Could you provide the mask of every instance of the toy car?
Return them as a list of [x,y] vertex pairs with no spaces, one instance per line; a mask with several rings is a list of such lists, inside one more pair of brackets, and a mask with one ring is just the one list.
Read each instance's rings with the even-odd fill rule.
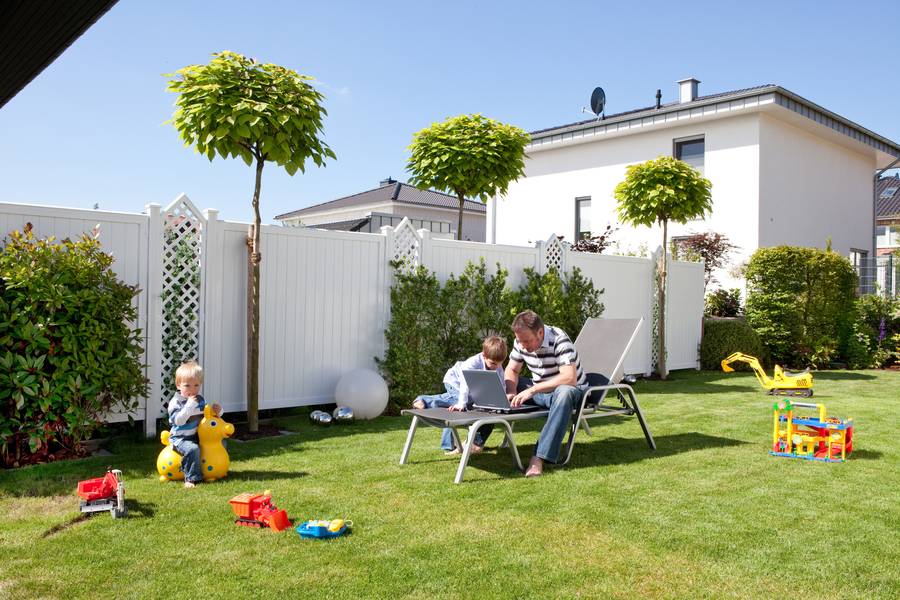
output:
[[120,518],[127,515],[127,510],[124,499],[124,493],[125,489],[121,471],[116,469],[109,469],[104,477],[86,480],[78,482],[77,494],[81,498],[80,509],[81,513],[90,513],[107,511],[111,513],[112,518]]

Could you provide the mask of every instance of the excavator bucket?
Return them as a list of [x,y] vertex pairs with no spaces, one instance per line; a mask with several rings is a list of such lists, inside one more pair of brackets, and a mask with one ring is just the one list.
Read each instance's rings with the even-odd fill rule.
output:
[[277,532],[287,529],[291,527],[291,523],[288,518],[287,514],[285,510],[277,510],[265,518],[265,522],[269,527]]
[[729,372],[733,372],[735,370],[727,364],[726,365],[726,360],[722,360],[721,363],[722,370],[727,373]]

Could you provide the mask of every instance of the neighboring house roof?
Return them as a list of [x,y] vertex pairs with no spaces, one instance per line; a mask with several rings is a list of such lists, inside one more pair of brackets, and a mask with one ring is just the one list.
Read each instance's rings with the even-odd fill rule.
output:
[[29,0],[6,0],[0,4],[0,108],[4,105],[49,65],[82,34],[115,4],[117,0],[41,1]]
[[[276,216],[276,220],[283,220],[334,209],[379,203],[393,202],[397,203],[440,208],[458,209],[458,199],[451,195],[431,190],[421,190],[408,184],[400,182],[392,182],[380,187]],[[464,212],[486,213],[486,209],[484,203],[464,200]]]
[[315,228],[331,230],[357,232],[365,226],[371,221],[371,216],[361,218],[313,225]]
[[662,123],[681,123],[681,116],[693,116],[698,109],[712,113],[730,110],[736,101],[741,106],[754,106],[764,95],[776,104],[890,155],[900,157],[900,145],[777,85],[767,84],[754,87],[697,97],[690,102],[674,102],[663,104],[658,108],[651,106],[609,115],[602,119],[591,119],[531,132],[531,149],[538,148],[544,145]]
[[895,176],[893,177],[883,177],[878,180],[876,186],[876,213],[878,219],[893,218],[900,216],[900,177]]

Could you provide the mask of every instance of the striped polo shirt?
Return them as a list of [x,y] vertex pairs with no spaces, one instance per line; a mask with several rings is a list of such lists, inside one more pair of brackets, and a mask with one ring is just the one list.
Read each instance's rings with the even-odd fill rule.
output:
[[541,346],[533,352],[527,352],[519,343],[517,339],[514,343],[513,349],[509,357],[510,361],[526,364],[533,375],[533,381],[537,382],[558,375],[560,366],[575,364],[578,385],[586,384],[586,377],[582,369],[576,348],[567,334],[559,328],[545,325],[543,342]]

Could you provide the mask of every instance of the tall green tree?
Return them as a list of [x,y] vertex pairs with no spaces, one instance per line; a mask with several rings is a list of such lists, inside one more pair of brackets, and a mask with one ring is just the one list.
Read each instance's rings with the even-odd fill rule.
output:
[[659,357],[658,371],[661,378],[665,379],[667,373],[665,343],[665,297],[667,269],[667,227],[669,222],[685,223],[689,220],[704,217],[711,209],[711,183],[686,163],[672,157],[662,156],[656,159],[627,167],[625,179],[615,187],[615,196],[618,202],[617,211],[621,222],[633,225],[651,226],[661,224],[663,233],[662,252],[658,266],[657,284],[659,297],[658,328]]
[[218,155],[222,158],[240,158],[249,166],[255,166],[255,185],[252,199],[254,222],[248,233],[248,306],[247,397],[249,430],[258,431],[259,306],[261,247],[261,221],[259,207],[262,172],[267,161],[283,167],[292,177],[298,170],[302,172],[308,159],[320,167],[336,156],[321,138],[323,117],[327,114],[322,105],[324,97],[308,83],[312,78],[281,66],[261,63],[236,53],[224,51],[213,54],[213,58],[207,65],[190,65],[169,75],[168,91],[177,93],[176,110],[171,120],[186,145],[192,146],[211,161]]
[[453,117],[415,133],[409,149],[411,153],[407,166],[412,175],[410,182],[421,189],[431,188],[456,195],[459,205],[457,239],[462,239],[464,200],[478,198],[484,201],[497,194],[506,194],[509,184],[524,173],[525,148],[531,137],[524,131],[514,126],[501,123],[477,114]]

